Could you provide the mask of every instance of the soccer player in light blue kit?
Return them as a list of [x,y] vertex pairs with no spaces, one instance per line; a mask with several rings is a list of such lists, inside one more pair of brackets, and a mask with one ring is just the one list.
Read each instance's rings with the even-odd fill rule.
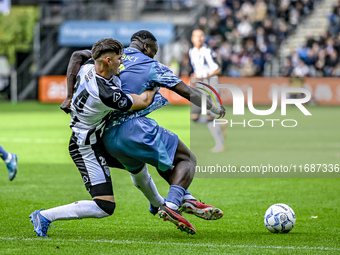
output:
[[[193,178],[196,164],[196,158],[183,142],[172,132],[160,126],[153,120],[144,116],[168,104],[167,100],[160,93],[156,93],[153,103],[146,109],[132,113],[114,113],[103,135],[103,143],[108,153],[118,159],[130,172],[137,171],[147,163],[156,167],[160,175],[171,185],[165,204],[160,207],[158,213],[164,220],[169,220],[183,230],[194,235],[196,230],[181,214],[179,209],[206,219],[218,219],[224,214],[217,208],[199,202],[189,193],[188,188]],[[127,93],[141,93],[147,89],[157,86],[172,90],[196,104],[201,105],[201,95],[197,90],[188,86],[180,79],[174,75],[170,69],[153,59],[158,49],[157,40],[150,32],[143,30],[132,35],[130,47],[124,49],[123,60],[120,77],[122,82],[122,89]],[[223,107],[213,109],[211,102],[208,107],[222,117],[225,112]]]
[[15,178],[17,171],[17,164],[18,158],[16,154],[14,154],[7,152],[0,144],[0,156],[4,161],[8,170],[9,176],[9,180],[11,181]]
[[[165,204],[161,205],[158,211],[159,215],[165,220],[169,220],[187,233],[195,234],[196,230],[180,213],[180,209],[204,219],[218,219],[224,215],[220,209],[199,202],[189,193],[188,188],[193,178],[197,159],[178,137],[174,133],[159,126],[154,120],[144,117],[151,112],[168,104],[168,102],[160,93],[156,93],[153,103],[145,109],[140,111],[113,114],[103,136],[103,143],[108,153],[119,160],[130,173],[136,186],[140,186],[136,182],[148,182],[149,179],[145,162],[155,166],[162,177],[171,185]],[[157,40],[150,32],[143,30],[134,34],[131,38],[131,43],[129,48],[124,49],[123,60],[120,77],[123,91],[139,94],[148,89],[156,86],[165,87],[174,91],[197,105],[201,104],[201,95],[199,91],[190,87],[177,77],[165,66],[153,59],[158,49]],[[226,110],[222,107],[215,107],[208,101],[208,109],[223,117]],[[68,104],[64,102],[60,108],[66,111]],[[159,197],[158,191],[153,196]],[[150,202],[150,193],[148,198]]]

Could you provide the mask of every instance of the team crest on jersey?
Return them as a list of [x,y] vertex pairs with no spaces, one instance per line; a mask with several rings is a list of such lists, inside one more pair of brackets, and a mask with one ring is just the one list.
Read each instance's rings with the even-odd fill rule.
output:
[[113,97],[113,101],[116,102],[121,98],[121,94],[119,93],[114,92]]
[[122,63],[119,67],[120,72],[121,71],[125,69],[125,67]]
[[123,108],[127,106],[127,99],[126,98],[122,98],[118,103],[119,108]]

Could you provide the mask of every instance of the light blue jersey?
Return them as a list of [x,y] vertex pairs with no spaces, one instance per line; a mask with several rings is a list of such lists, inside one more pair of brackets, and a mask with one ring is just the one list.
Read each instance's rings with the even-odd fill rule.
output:
[[[182,81],[181,79],[174,75],[172,71],[169,68],[155,60],[150,58],[137,49],[131,48],[126,48],[122,57],[123,61],[121,68],[121,72],[120,76],[121,80],[121,87],[124,92],[128,94],[140,94],[148,89],[156,86],[170,89]],[[136,117],[145,116],[154,111],[168,104],[169,104],[168,100],[162,96],[159,92],[157,92],[151,105],[145,109],[137,111],[133,111],[121,113],[117,112],[113,114],[109,125],[117,125]]]
[[[146,163],[150,164],[162,171],[166,171],[172,167],[178,144],[178,136],[170,131],[159,126],[155,121],[144,116],[170,103],[158,92],[157,92],[151,105],[143,110],[122,113],[114,112],[109,122],[106,126],[103,136],[103,143],[107,152],[118,160],[127,170],[132,171],[138,170]],[[123,63],[120,76],[121,80],[121,87],[124,92],[128,94],[139,94],[150,88],[157,86],[170,89],[182,81],[168,68],[157,61],[150,58],[137,49],[131,48],[126,48],[122,57]]]

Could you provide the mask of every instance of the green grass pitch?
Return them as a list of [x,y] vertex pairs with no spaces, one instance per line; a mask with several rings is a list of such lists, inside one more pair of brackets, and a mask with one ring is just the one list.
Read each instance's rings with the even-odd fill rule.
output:
[[[7,103],[0,103],[0,144],[9,151],[17,154],[19,158],[19,171],[13,182],[9,181],[5,165],[0,160],[0,254],[340,254],[340,179],[336,178],[195,178],[190,187],[191,193],[205,202],[221,208],[224,212],[224,217],[216,221],[205,221],[190,215],[183,215],[196,227],[197,233],[193,236],[182,233],[171,223],[162,221],[148,212],[148,203],[142,194],[134,187],[127,172],[111,169],[117,207],[113,216],[102,219],[88,219],[68,221],[57,221],[52,223],[56,228],[49,229],[49,238],[36,237],[28,217],[31,212],[37,209],[48,208],[90,198],[82,183],[79,173],[68,154],[68,142],[71,132],[68,126],[70,117],[60,110],[58,105],[42,104],[31,102],[14,105]],[[310,163],[313,158],[327,162],[340,163],[339,109],[335,107],[312,107],[313,121],[304,123],[304,129],[309,132],[299,132],[290,142],[290,151],[282,150],[283,156],[299,153],[309,160],[304,163]],[[266,157],[275,160],[276,154],[274,149],[284,140],[280,131],[288,132],[284,129],[276,130],[274,136],[264,135],[268,130],[254,129],[229,128],[226,143],[228,150],[224,155],[226,161],[240,162],[242,153],[246,153],[248,162],[259,162],[257,150],[259,144],[256,135],[260,135]],[[285,203],[291,206],[297,215],[296,225],[289,234],[272,234],[264,227],[263,214],[269,206],[278,202]],[[190,135],[189,107],[185,106],[168,106],[152,114],[159,124],[177,133],[186,144],[190,144]],[[161,194],[166,197],[168,186],[151,166],[150,171]],[[200,128],[209,148],[213,146],[206,128],[203,124]],[[197,155],[198,163],[205,156]],[[305,141],[303,146],[297,141]],[[278,140],[272,140],[279,136]]]

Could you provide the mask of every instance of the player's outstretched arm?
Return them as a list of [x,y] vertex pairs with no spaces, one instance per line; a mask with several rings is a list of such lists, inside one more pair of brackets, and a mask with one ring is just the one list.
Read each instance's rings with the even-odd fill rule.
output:
[[[193,88],[189,86],[183,82],[180,82],[175,86],[171,89],[175,92],[188,100],[194,104],[200,107],[201,107],[201,101],[202,95],[200,91],[196,88]],[[215,106],[209,98],[207,98],[207,108],[211,111],[219,116],[218,118],[224,117],[224,116],[226,112],[225,108],[223,106],[217,107]]]
[[91,55],[90,51],[86,50],[83,50],[79,51],[75,51],[72,55],[69,62],[67,70],[67,96],[65,100],[63,102],[60,107],[65,113],[70,113],[71,111],[69,108],[71,104],[73,93],[74,88],[76,81],[76,77],[82,65],[90,58],[91,58]]
[[155,94],[158,90],[158,87],[154,87],[153,89],[144,91],[144,92],[139,95],[135,94],[129,94],[133,99],[133,104],[131,108],[128,110],[139,110],[147,108],[153,101]]

